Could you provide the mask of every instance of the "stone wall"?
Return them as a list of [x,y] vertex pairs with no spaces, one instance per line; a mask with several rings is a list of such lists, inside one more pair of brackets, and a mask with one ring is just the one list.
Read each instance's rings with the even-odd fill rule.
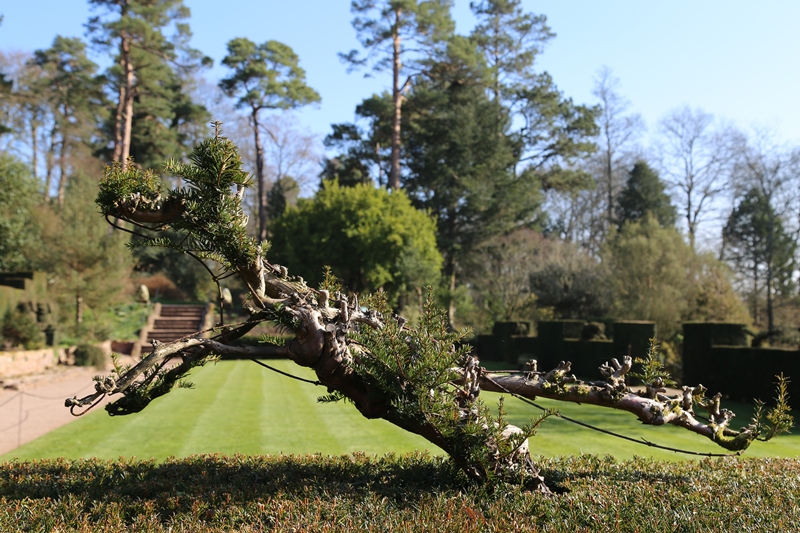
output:
[[[60,364],[74,364],[73,354],[76,346],[66,348],[48,348],[36,350],[23,350],[4,352],[0,350],[0,380],[31,374],[41,373]],[[111,341],[106,341],[98,345],[109,358],[111,353]]]
[[0,379],[15,377],[27,374],[40,373],[57,365],[60,359],[64,358],[66,349],[62,348],[46,348],[37,350],[26,350],[6,352],[0,352]]

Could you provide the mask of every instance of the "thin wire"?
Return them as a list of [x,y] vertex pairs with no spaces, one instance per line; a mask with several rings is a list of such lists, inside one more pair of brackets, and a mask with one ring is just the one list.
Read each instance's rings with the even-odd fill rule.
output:
[[5,401],[2,403],[0,403],[0,407],[1,407],[9,403],[22,393],[23,392],[17,392],[17,393],[13,395]]
[[323,384],[318,381],[314,381],[310,380],[282,371],[264,363],[253,358],[250,358],[250,360],[261,366],[285,376],[300,381],[312,384],[316,386],[320,386]]
[[[638,439],[617,433],[585,423],[569,417],[560,413],[555,413],[559,418],[583,427],[625,440],[650,447],[691,455],[710,457],[726,457],[739,456],[743,453],[740,451],[734,453],[726,454],[707,452],[698,452],[674,448],[657,444],[649,441],[643,438]],[[486,379],[494,384],[512,396],[534,407],[543,411],[549,411],[545,407],[541,406],[530,400],[510,391],[503,386],[487,376]]]

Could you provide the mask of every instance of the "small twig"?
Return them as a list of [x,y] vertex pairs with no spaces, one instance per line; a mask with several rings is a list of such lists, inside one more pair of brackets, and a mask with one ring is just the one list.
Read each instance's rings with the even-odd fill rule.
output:
[[70,409],[70,413],[72,416],[79,417],[84,415],[94,408],[96,406],[105,398],[106,394],[104,392],[99,398],[82,412],[76,414],[75,409],[79,405],[71,405]]

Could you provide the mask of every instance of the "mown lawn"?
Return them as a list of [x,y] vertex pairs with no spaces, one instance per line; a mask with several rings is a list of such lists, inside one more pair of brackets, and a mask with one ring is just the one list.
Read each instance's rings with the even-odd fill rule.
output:
[[[359,451],[369,454],[398,453],[427,449],[433,454],[443,453],[426,441],[379,420],[365,420],[350,404],[317,404],[316,398],[325,393],[324,389],[284,377],[262,368],[249,361],[225,361],[198,370],[190,377],[196,386],[193,390],[179,389],[154,402],[141,413],[123,417],[110,417],[101,409],[0,457],[0,462],[16,459],[25,460],[62,457],[69,459],[91,458],[116,459],[121,457],[163,460],[169,457],[185,457],[195,454],[308,454],[338,455]],[[692,457],[646,447],[598,433],[551,417],[531,441],[532,453],[548,457],[587,454],[610,454],[619,459],[630,459],[636,456],[672,460]],[[630,414],[588,406],[541,401],[541,405],[558,407],[564,414],[603,428],[677,448],[711,452],[724,451],[705,439],[678,428],[643,426]],[[770,442],[754,444],[746,455],[757,457],[800,457],[800,432]],[[512,398],[505,398],[505,408],[512,422],[522,423],[537,413],[536,409]],[[274,367],[310,378],[312,374],[288,361],[272,361]],[[742,422],[748,419],[748,405],[732,404],[736,410],[745,411]],[[484,401],[496,406],[498,396],[486,393]]]

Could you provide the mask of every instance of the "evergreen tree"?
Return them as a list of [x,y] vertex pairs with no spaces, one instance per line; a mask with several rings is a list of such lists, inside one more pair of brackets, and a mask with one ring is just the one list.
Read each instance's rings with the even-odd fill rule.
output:
[[425,213],[414,208],[401,190],[390,193],[371,184],[342,187],[335,182],[327,182],[311,200],[299,200],[297,207],[289,209],[276,221],[273,229],[271,253],[276,261],[302,276],[308,283],[319,284],[324,280],[321,265],[327,265],[346,288],[360,294],[383,289],[394,304],[401,295],[436,282],[441,264],[441,256],[436,248],[434,220]]
[[[49,49],[35,51],[32,61],[41,69],[42,77],[37,80],[36,85],[48,96],[56,113],[54,126],[60,136],[58,158],[59,177],[56,194],[59,203],[63,203],[69,168],[70,156],[81,147],[88,148],[95,139],[101,114],[106,104],[102,89],[102,79],[96,76],[97,65],[86,56],[86,44],[79,39],[57,36]],[[45,184],[45,195],[49,196],[51,185],[51,174],[47,173]]]
[[648,213],[652,214],[662,227],[671,227],[675,225],[677,213],[665,191],[665,185],[656,172],[644,161],[636,161],[630,172],[625,187],[621,192],[617,201],[616,216],[618,225],[622,226],[625,222],[636,222],[645,218]]
[[793,275],[795,268],[795,254],[797,250],[797,243],[785,229],[782,221],[764,193],[760,189],[753,187],[743,198],[731,213],[723,230],[723,255],[745,279],[749,280],[752,287],[751,294],[754,320],[758,323],[759,293],[765,292],[767,303],[767,327],[769,332],[775,331],[774,312],[774,295],[779,294],[789,294],[794,286]]
[[490,72],[487,78],[487,84],[492,92],[495,100],[511,97],[511,89],[515,86],[524,85],[530,81],[530,69],[546,43],[555,36],[547,25],[546,16],[522,12],[520,0],[482,0],[470,2],[470,7],[479,21],[470,38],[475,42],[486,59]]
[[31,265],[28,252],[38,242],[40,229],[34,221],[33,212],[41,196],[39,184],[25,164],[9,155],[0,154],[0,272],[5,272],[30,269]]
[[227,43],[228,55],[222,60],[222,64],[232,69],[231,76],[222,80],[220,86],[227,96],[237,98],[237,107],[249,109],[256,153],[256,175],[258,190],[258,237],[264,241],[267,237],[267,194],[268,190],[264,170],[264,149],[261,140],[261,127],[260,116],[262,111],[270,109],[292,109],[320,101],[319,94],[305,83],[305,73],[298,63],[299,59],[290,47],[277,41],[268,41],[258,46],[247,38],[236,38]]
[[[0,100],[6,100],[9,96],[13,88],[13,80],[7,78],[6,74],[0,72],[0,96]],[[5,133],[9,133],[13,131],[7,124],[0,123],[0,135]],[[0,15],[0,25],[2,25],[3,19],[3,15]]]
[[290,205],[296,205],[300,189],[298,183],[290,176],[284,176],[281,178],[277,179],[267,194],[267,208],[266,210],[268,218],[273,221],[282,215]]
[[52,288],[61,302],[62,309],[70,310],[74,319],[72,331],[77,336],[91,336],[95,333],[85,327],[84,318],[88,309],[99,313],[114,304],[125,287],[130,269],[131,255],[126,249],[127,235],[120,232],[110,232],[104,220],[97,216],[93,198],[97,192],[96,181],[80,174],[71,177],[67,185],[63,206],[57,206],[49,219],[45,216],[42,234],[42,247],[34,251],[36,266],[50,273],[54,282]]
[[191,35],[188,24],[182,21],[190,17],[190,11],[181,0],[89,0],[90,4],[102,12],[90,18],[86,29],[95,45],[117,52],[114,65],[106,72],[116,99],[116,110],[110,122],[113,151],[111,159],[124,164],[130,155],[135,155],[140,163],[147,167],[157,166],[164,157],[181,156],[180,135],[175,130],[184,120],[206,119],[201,106],[187,106],[185,83],[175,69],[180,69],[185,74],[212,61],[186,45]]
[[[323,180],[338,179],[341,186],[349,186],[359,183],[375,182],[380,186],[388,186],[389,169],[385,162],[391,155],[393,105],[391,97],[387,92],[364,99],[356,108],[357,123],[333,124],[331,133],[324,139],[325,146],[340,151],[336,157],[325,162],[321,176]],[[361,127],[359,123],[366,123],[367,127]],[[408,123],[407,117],[404,122]]]
[[[451,0],[353,0],[350,10],[357,16],[351,21],[361,44],[368,52],[367,57],[361,57],[355,49],[339,56],[354,68],[370,65],[374,71],[392,70],[391,103],[390,163],[387,184],[390,189],[400,188],[401,176],[400,164],[401,152],[402,106],[405,98],[404,93],[410,87],[413,75],[409,74],[420,65],[419,57],[435,55],[436,50],[441,48],[454,29],[454,24],[450,16]],[[401,78],[408,75],[405,81]]]
[[554,35],[546,23],[546,17],[523,12],[519,0],[482,0],[470,3],[479,23],[469,38],[481,54],[488,72],[482,75],[481,82],[493,99],[503,105],[511,119],[509,123],[498,111],[497,132],[513,126],[517,129],[504,132],[517,138],[520,156],[515,171],[528,170],[542,175],[544,185],[549,188],[575,190],[591,187],[591,177],[586,173],[575,169],[575,163],[597,149],[592,139],[599,131],[595,122],[599,109],[574,104],[571,99],[564,98],[548,73],[534,71],[534,62],[543,47]]
[[[404,180],[404,188],[418,207],[429,211],[437,217],[438,245],[445,259],[443,273],[450,292],[450,320],[455,321],[455,309],[452,297],[458,283],[459,262],[477,245],[489,238],[506,232],[515,225],[533,220],[541,200],[538,177],[531,171],[516,175],[514,168],[518,160],[518,142],[507,130],[511,123],[508,114],[499,102],[491,100],[483,89],[481,76],[484,71],[479,57],[462,53],[469,46],[459,47],[466,42],[455,39],[449,50],[449,57],[435,75],[416,85],[406,104],[408,123],[404,131],[404,161],[409,173]],[[498,116],[503,119],[501,134],[497,133]]]

